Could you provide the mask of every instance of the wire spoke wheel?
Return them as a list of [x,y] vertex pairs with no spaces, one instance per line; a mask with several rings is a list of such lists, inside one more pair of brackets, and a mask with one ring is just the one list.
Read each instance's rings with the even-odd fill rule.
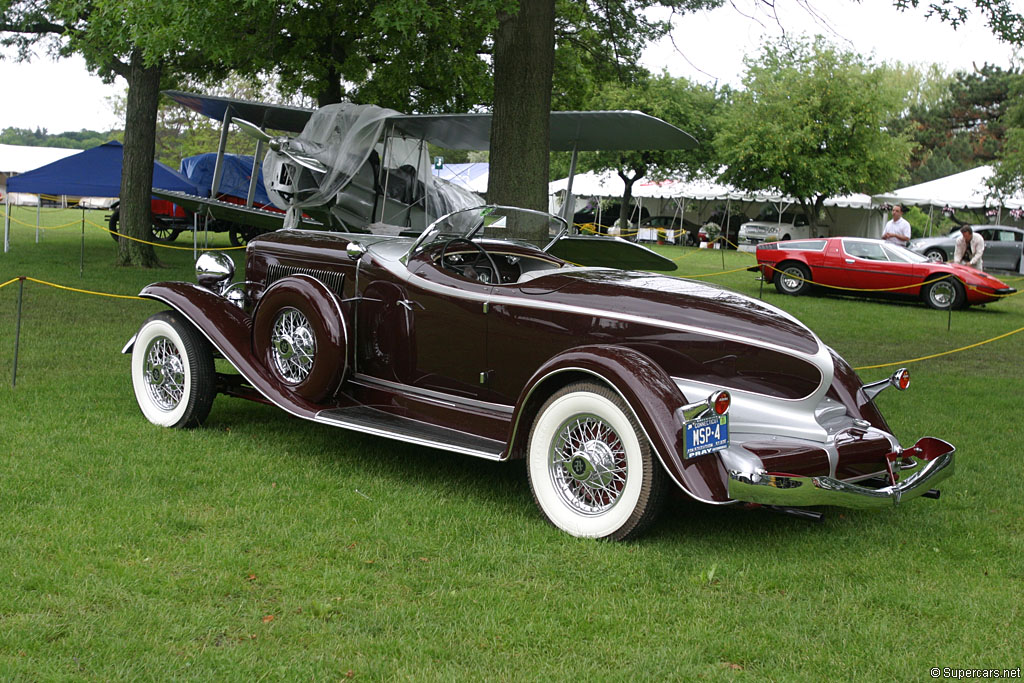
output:
[[147,390],[154,403],[164,410],[173,410],[180,402],[184,394],[185,380],[182,358],[173,342],[165,336],[153,338],[145,352],[144,369],[144,382]]
[[666,476],[632,410],[620,395],[605,385],[589,382],[577,382],[560,389],[547,399],[534,420],[527,447],[527,471],[532,491],[539,508],[551,524],[575,536],[625,541],[641,533],[657,516],[663,499]]
[[626,452],[621,439],[611,426],[596,416],[576,416],[564,424],[552,446],[550,462],[550,474],[553,483],[566,505],[582,514],[589,515],[603,513],[616,504],[625,486],[627,470]]
[[316,338],[307,318],[296,308],[288,307],[281,310],[274,321],[271,333],[271,354],[277,371],[285,381],[291,384],[298,384],[307,378],[311,372],[316,355]]
[[165,311],[149,318],[136,335],[132,352],[131,372],[134,392],[141,411],[150,422],[165,427],[183,428],[200,426],[209,414],[216,391],[215,371],[212,350],[208,342],[194,325],[176,311]]

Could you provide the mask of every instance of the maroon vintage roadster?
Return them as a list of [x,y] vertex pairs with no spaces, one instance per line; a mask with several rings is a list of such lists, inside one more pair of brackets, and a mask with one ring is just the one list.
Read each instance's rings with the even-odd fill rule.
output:
[[[128,344],[135,395],[144,415],[156,425],[191,428],[205,421],[217,392],[272,404],[299,418],[493,460],[526,459],[529,482],[540,509],[554,525],[576,536],[623,539],[635,536],[654,520],[665,495],[674,487],[698,501],[717,505],[744,502],[800,513],[809,506],[884,507],[925,493],[953,472],[954,446],[929,436],[906,448],[897,441],[872,399],[887,386],[906,389],[910,377],[904,369],[885,380],[863,385],[849,365],[807,328],[782,310],[722,288],[664,275],[573,265],[547,250],[565,227],[560,218],[518,209],[483,205],[444,216],[415,238],[376,224],[371,235],[281,229],[248,243],[244,280],[232,284],[234,265],[224,254],[206,254],[197,261],[198,284],[167,282],[147,286],[140,295],[168,304],[170,310],[151,316]],[[238,373],[216,372],[214,357],[224,357]],[[551,243],[538,246],[536,235],[551,235]]]

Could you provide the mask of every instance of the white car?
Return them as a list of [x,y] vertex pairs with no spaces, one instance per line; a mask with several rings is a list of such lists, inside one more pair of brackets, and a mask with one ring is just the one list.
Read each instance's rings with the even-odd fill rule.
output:
[[804,239],[815,237],[811,232],[811,228],[802,212],[794,213],[782,213],[781,219],[759,220],[749,221],[739,228],[738,245],[755,245],[766,242],[783,241],[794,239]]

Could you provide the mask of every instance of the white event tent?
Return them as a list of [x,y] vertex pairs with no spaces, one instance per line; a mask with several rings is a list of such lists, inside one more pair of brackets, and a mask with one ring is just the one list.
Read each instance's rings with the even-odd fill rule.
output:
[[[762,205],[771,204],[781,213],[795,203],[795,199],[776,192],[748,192],[708,179],[684,180],[675,177],[663,180],[641,179],[634,184],[632,194],[638,204],[632,219],[638,221],[641,210],[646,208],[650,215],[684,217],[698,224],[706,221],[709,213],[724,205],[727,211],[752,216]],[[884,222],[882,214],[878,209],[879,203],[866,193],[827,199],[825,203],[830,223],[830,233],[863,236],[879,236]],[[599,173],[591,171],[574,177],[572,192],[578,198],[610,199],[621,198],[625,190],[624,182],[613,169]],[[548,183],[552,212],[556,209],[569,183],[567,178]]]
[[970,170],[874,196],[874,201],[895,204],[928,206],[930,218],[935,208],[964,209],[987,209],[995,212],[996,223],[1001,223],[1003,210],[1024,210],[1024,194],[1019,193],[1006,197],[1000,197],[989,188],[987,183],[995,171],[992,166],[981,166]]

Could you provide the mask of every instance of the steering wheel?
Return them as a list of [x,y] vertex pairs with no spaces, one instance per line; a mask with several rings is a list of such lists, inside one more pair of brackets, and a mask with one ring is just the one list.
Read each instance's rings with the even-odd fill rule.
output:
[[[457,243],[462,243],[468,245],[473,248],[478,252],[472,262],[462,264],[463,267],[475,270],[475,266],[481,261],[481,255],[487,262],[490,267],[495,282],[488,284],[500,284],[501,278],[501,274],[497,267],[495,262],[489,253],[480,245],[466,238],[454,238],[445,243],[441,251],[440,260],[442,267],[447,267],[445,264],[445,258],[446,254],[451,247]],[[477,275],[474,278],[481,282],[488,282]],[[460,273],[467,277],[472,277],[465,273]]]

